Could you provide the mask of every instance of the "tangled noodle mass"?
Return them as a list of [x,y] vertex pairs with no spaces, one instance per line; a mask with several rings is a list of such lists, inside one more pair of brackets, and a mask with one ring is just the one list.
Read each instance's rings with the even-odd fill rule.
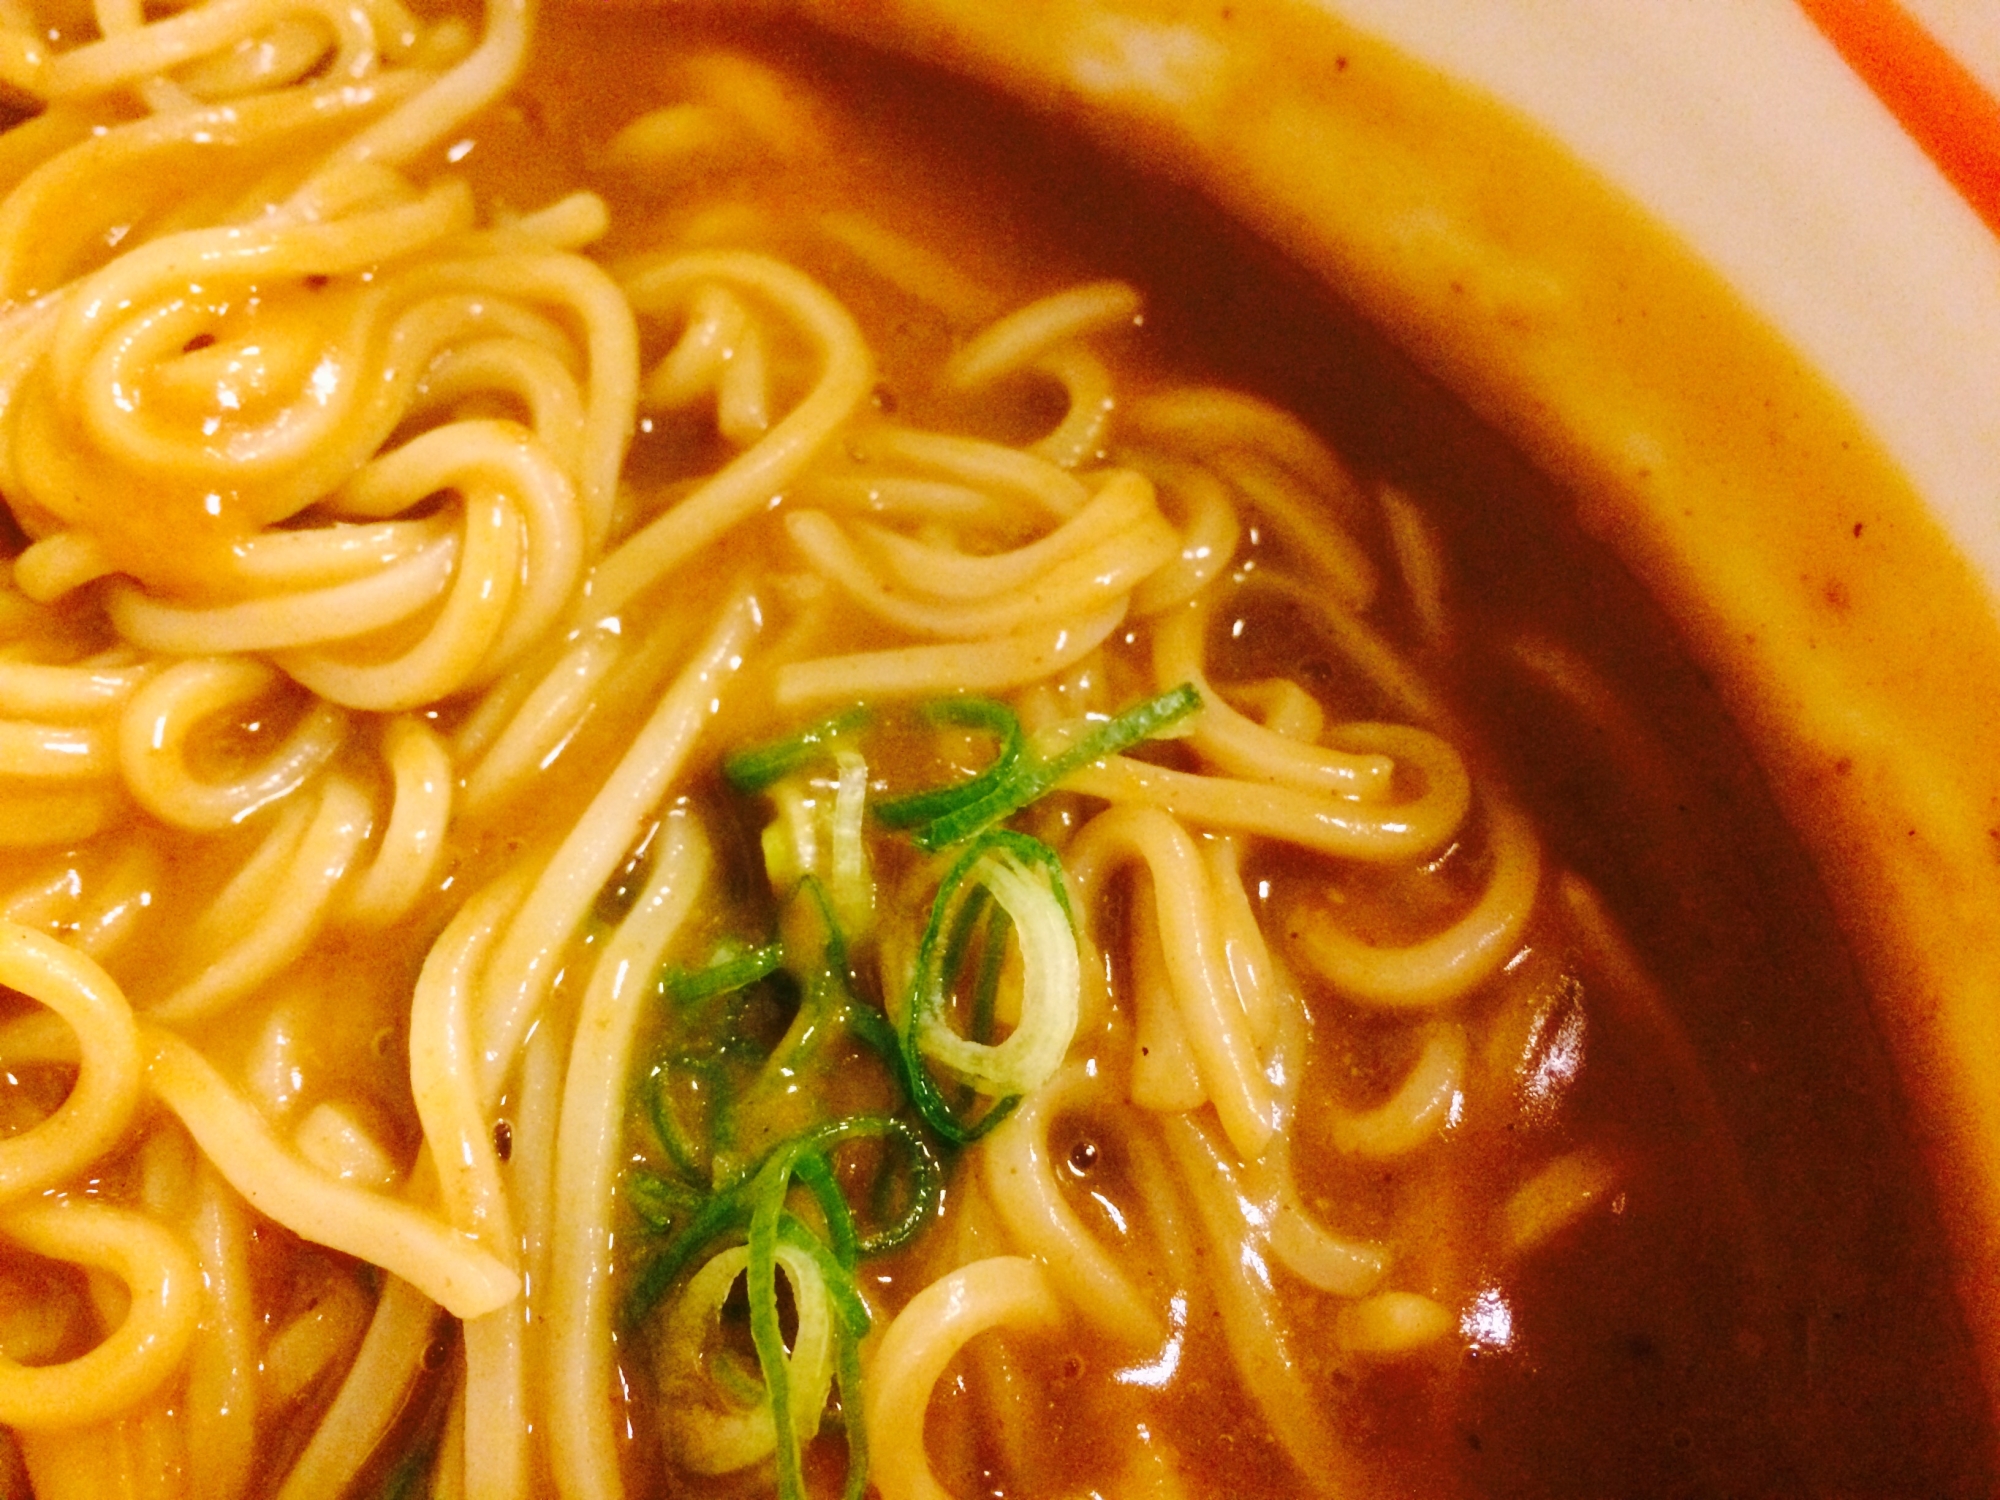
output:
[[[1300,421],[1255,397],[1147,378],[1128,349],[1141,298],[1121,281],[1076,282],[1017,305],[903,230],[845,207],[776,233],[713,163],[806,174],[830,105],[735,50],[691,52],[669,97],[592,146],[593,184],[521,212],[479,192],[445,146],[513,88],[530,46],[525,4],[492,0],[482,21],[412,14],[397,0],[203,0],[182,8],[0,4],[0,80],[24,114],[0,142],[0,485],[19,535],[0,605],[1,1062],[14,1080],[0,1162],[0,1416],[35,1495],[335,1496],[420,1458],[436,1494],[614,1499],[662,1468],[820,1493],[871,1482],[887,1500],[961,1493],[974,1459],[926,1446],[926,1415],[947,1366],[970,1371],[990,1461],[1080,1492],[1180,1494],[1188,1445],[1131,1380],[1106,1385],[1089,1473],[1035,1471],[1034,1350],[1088,1340],[1118,1370],[1166,1369],[1205,1338],[1304,1487],[1333,1495],[1360,1484],[1323,1373],[1427,1356],[1457,1328],[1464,1286],[1422,1259],[1439,1207],[1342,1228],[1301,1174],[1304,1157],[1393,1166],[1451,1149],[1469,1112],[1520,1110],[1519,1070],[1583,1024],[1576,951],[1616,951],[1617,935],[1466,743],[1422,663],[1446,651],[1442,549],[1408,500],[1364,485]],[[671,975],[740,961],[733,925],[775,924],[784,951],[730,993],[794,973],[798,1015],[867,1042],[879,1098],[797,1107],[721,1043],[686,1037],[646,1075]],[[1020,740],[1014,799],[964,836],[890,841],[885,798],[926,755],[970,778],[1009,734]],[[1616,1182],[1614,1159],[1533,1146],[1481,1242],[1496,1261],[1531,1253]],[[933,1158],[952,1183],[949,1212],[905,1242],[838,1228],[856,1151],[907,1164],[913,1224]],[[843,279],[950,330],[949,348],[900,415]],[[713,772],[721,756],[825,721],[811,758],[730,801]],[[792,1344],[724,1350],[734,1286],[785,1285]],[[1312,1036],[1372,1036],[1379,1077],[1301,1092]],[[739,1089],[741,1132],[680,1151],[671,1087],[712,1127],[719,1078]],[[716,211],[672,214],[604,194],[631,180],[710,186]],[[959,963],[986,962],[998,1009],[981,1034],[954,1008]],[[756,808],[772,898],[743,896],[740,807]],[[835,1070],[796,1018],[768,1052],[799,1076]],[[641,1184],[659,1181],[662,1252],[640,1254]],[[1095,1199],[1077,1192],[1075,1162],[1116,1165]],[[1309,647],[1242,647],[1245,624]],[[742,1209],[704,1242],[688,1223]]]

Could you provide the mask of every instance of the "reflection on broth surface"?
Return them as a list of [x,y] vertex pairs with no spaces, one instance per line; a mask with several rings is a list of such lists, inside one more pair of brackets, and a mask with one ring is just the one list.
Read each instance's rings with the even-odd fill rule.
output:
[[48,107],[9,133],[1,481],[18,528],[6,620],[0,1060],[0,1404],[12,1488],[41,1495],[1113,1494],[1988,1492],[1992,1443],[1925,1195],[1838,934],[1717,708],[1642,599],[1531,474],[1353,319],[1191,201],[1120,175],[983,99],[805,35],[692,30],[679,17],[556,15],[499,102],[516,15],[413,20],[385,3],[325,23],[204,4],[172,18],[37,16],[57,45],[16,82]]

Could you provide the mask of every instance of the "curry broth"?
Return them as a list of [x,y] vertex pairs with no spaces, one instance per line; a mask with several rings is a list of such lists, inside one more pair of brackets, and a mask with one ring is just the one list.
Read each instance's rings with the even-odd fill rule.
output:
[[[639,196],[592,172],[592,144],[675,86],[668,33],[746,46],[864,112],[811,110],[822,156],[805,180],[772,173],[694,183],[795,218],[856,203],[1014,300],[1085,274],[1127,276],[1147,293],[1144,359],[1158,371],[1237,383],[1302,412],[1368,477],[1420,497],[1450,556],[1453,647],[1422,662],[1450,687],[1483,759],[1524,795],[1557,859],[1596,885],[1668,999],[1670,1016],[1649,1015],[1585,962],[1587,1038],[1561,1133],[1613,1142],[1623,1171],[1617,1194],[1469,1309],[1451,1358],[1358,1373],[1324,1349],[1316,1356],[1345,1433],[1364,1444],[1371,1476],[1411,1493],[1989,1493],[1995,1479],[1992,1439],[1925,1176],[1909,1143],[1887,1061],[1821,891],[1708,685],[1678,652],[1657,609],[1575,521],[1570,500],[1414,370],[1387,339],[1187,192],[1125,172],[965,85],[793,29],[722,34],[643,14],[552,16],[524,100],[478,134],[464,166],[501,197],[527,207],[582,178],[614,200],[613,256],[691,214],[667,190]],[[1156,1410],[1204,1491],[1283,1494],[1293,1482],[1255,1417],[1234,1417],[1220,1341],[1196,1328]],[[880,289],[822,241],[787,234],[783,245],[848,299],[878,345],[882,401],[917,420],[964,420],[931,404],[922,376],[955,335]],[[1012,1492],[969,1399],[943,1395],[930,1423],[941,1465],[995,1494]],[[1052,1355],[1036,1367],[1059,1451],[1088,1450],[1086,1371]],[[1520,1121],[1471,1122],[1492,1137],[1434,1189],[1487,1214],[1498,1190],[1481,1165],[1504,1160]],[[1323,1194],[1349,1208],[1364,1198],[1340,1164],[1306,1146]],[[1340,1089],[1347,1060],[1317,1048],[1307,1089]],[[1089,1481],[1085,1465],[1048,1457],[1036,1477],[1048,1484]],[[1550,677],[1550,659],[1583,671],[1597,697]]]
[[[1792,840],[1708,685],[1678,652],[1657,609],[1572,516],[1570,503],[1345,307],[1189,194],[1124,172],[968,87],[794,29],[710,33],[668,14],[549,15],[525,89],[445,153],[493,201],[525,209],[586,184],[613,203],[612,260],[737,197],[787,224],[854,205],[933,246],[1006,305],[1086,275],[1126,276],[1147,293],[1146,330],[1123,353],[1137,385],[1184,374],[1241,385],[1301,412],[1371,481],[1388,481],[1421,501],[1450,558],[1451,643],[1416,657],[1451,693],[1475,771],[1494,771],[1526,800],[1554,857],[1598,888],[1668,1001],[1663,1013],[1601,958],[1577,960],[1584,988],[1561,1119],[1474,1114],[1448,1164],[1403,1167],[1375,1182],[1304,1130],[1308,1194],[1358,1226],[1419,1195],[1489,1221],[1527,1140],[1605,1142],[1621,1167],[1616,1195],[1518,1268],[1479,1265],[1479,1236],[1447,1232],[1412,1253],[1438,1286],[1479,1285],[1446,1356],[1363,1369],[1326,1343],[1305,1353],[1369,1484],[1407,1494],[1877,1493],[1988,1494],[2000,1473],[1926,1178],[1908,1140],[1887,1062],[1816,876]],[[820,88],[834,105],[800,104],[819,151],[806,175],[729,162],[693,184],[635,186],[602,168],[598,149],[620,123],[671,95],[683,66],[673,48],[741,44]],[[974,1399],[943,1388],[930,1426],[940,1464],[969,1497],[1103,1482],[1087,1463],[1111,1359],[1023,1346],[1050,1440],[1017,1484]],[[1217,1330],[1191,1327],[1181,1363],[1144,1407],[1182,1453],[1197,1493],[1286,1495],[1297,1481],[1235,1386]],[[824,240],[786,228],[774,244],[829,281],[865,324],[881,359],[877,402],[922,422],[969,420],[931,392],[927,373],[962,333],[889,293]],[[1308,1096],[1363,1100],[1398,1059],[1369,1056],[1364,1029],[1319,995],[1325,1017],[1306,1063]],[[396,952],[327,954],[324,963],[378,974],[345,1029],[378,1033],[442,919],[434,910],[399,933]],[[457,852],[464,886],[521,845],[554,838],[566,804],[555,796],[536,827],[472,830]],[[444,1418],[435,1386],[421,1395],[371,1479],[389,1481]],[[642,432],[631,462],[636,483],[671,483],[678,433]],[[1328,872],[1318,862],[1261,856],[1274,893],[1263,916]],[[311,1250],[259,1273],[267,1284],[334,1275]],[[633,1475],[662,1478],[649,1415],[636,1412]],[[415,1142],[413,1110],[383,1082],[390,1136]],[[913,1289],[922,1249],[885,1270],[890,1306]],[[1301,1293],[1299,1327],[1332,1326],[1336,1304]],[[749,703],[723,735],[768,728],[769,706]],[[1034,425],[1034,391],[1020,392],[1021,410],[979,420]],[[1385,618],[1407,638],[1418,624],[1390,593]],[[1103,1162],[1094,1181],[1116,1196],[1117,1162]],[[1313,645],[1286,646],[1309,677]],[[649,1376],[628,1358],[641,1403]]]

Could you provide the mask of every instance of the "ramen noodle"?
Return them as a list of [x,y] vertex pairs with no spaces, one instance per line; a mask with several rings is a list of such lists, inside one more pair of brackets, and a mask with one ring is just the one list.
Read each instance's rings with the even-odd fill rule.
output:
[[[1448,560],[1421,503],[1368,483],[1279,406],[1149,365],[1133,286],[1086,278],[1024,296],[864,205],[814,200],[838,106],[750,54],[707,43],[673,55],[667,90],[554,163],[525,161],[525,7],[432,18],[390,1],[208,0],[180,9],[23,3],[1,12],[0,77],[31,114],[0,138],[0,483],[19,534],[0,608],[0,969],[8,1135],[0,1143],[0,1408],[11,1480],[39,1495],[615,1497],[646,1492],[932,1495],[1350,1493],[1391,1482],[1358,1432],[1372,1393],[1506,1336],[1506,1277],[1623,1200],[1620,1144],[1568,1126],[1568,1095],[1601,1003],[1672,1035],[1658,996],[1589,886],[1562,868],[1429,671],[1453,632]],[[1528,668],[1588,705],[1589,671],[1553,645],[1522,642]]]

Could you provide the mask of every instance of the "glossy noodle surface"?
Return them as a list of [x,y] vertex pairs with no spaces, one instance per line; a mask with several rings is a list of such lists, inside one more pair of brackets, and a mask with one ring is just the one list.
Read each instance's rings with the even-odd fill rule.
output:
[[212,0],[157,12],[107,1],[0,14],[0,75],[20,111],[0,146],[0,484],[13,524],[0,625],[0,1491],[66,1497],[1118,1496],[1987,1490],[1991,1443],[1923,1192],[1837,934],[1717,710],[1641,600],[1529,473],[1324,296],[1171,190],[1125,178],[978,96],[796,33],[723,34],[665,14],[533,17]]

